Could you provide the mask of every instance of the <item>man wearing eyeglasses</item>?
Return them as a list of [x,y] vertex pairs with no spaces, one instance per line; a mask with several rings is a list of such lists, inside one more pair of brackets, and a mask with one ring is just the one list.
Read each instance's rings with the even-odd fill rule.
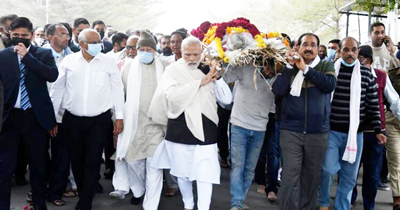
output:
[[129,37],[126,43],[126,48],[124,54],[125,52],[125,58],[124,58],[117,63],[119,64],[117,64],[120,71],[121,71],[124,65],[127,64],[128,64],[127,59],[133,59],[136,57],[137,53],[136,45],[138,41],[139,37],[140,36],[133,35]]
[[[82,51],[68,56],[61,62],[59,70],[60,75],[57,81],[53,85],[51,91],[51,97],[54,105],[54,109],[57,114],[60,106],[65,109],[62,124],[69,147],[69,153],[73,172],[79,192],[79,201],[75,208],[86,210],[92,209],[92,201],[94,196],[99,174],[103,149],[107,141],[110,126],[112,126],[111,114],[110,110],[114,109],[116,119],[113,132],[116,136],[123,130],[123,109],[124,97],[123,86],[117,66],[114,60],[100,52],[102,48],[101,47],[100,35],[93,29],[85,29],[79,34],[78,39],[81,50]],[[59,130],[57,125],[50,131],[53,137],[59,135]]]
[[51,100],[48,93],[46,82],[53,82],[57,79],[58,71],[50,50],[32,46],[30,41],[33,36],[33,26],[29,19],[24,17],[20,17],[11,22],[10,29],[10,35],[13,46],[0,51],[0,76],[3,87],[0,93],[0,103],[3,107],[2,128],[0,136],[0,209],[10,209],[10,201],[12,181],[11,181],[13,170],[15,169],[17,153],[17,146],[19,142],[23,142],[27,147],[30,170],[30,181],[32,190],[34,207],[35,210],[47,210],[46,204],[47,184],[46,179],[49,155],[48,154],[49,143],[48,138],[48,131],[56,125],[56,121]]
[[[68,151],[68,143],[64,137],[62,128],[61,124],[63,115],[65,110],[61,108],[56,114],[56,118],[59,130],[58,129],[59,135],[51,138],[51,173],[49,189],[48,193],[47,200],[57,206],[62,206],[66,204],[64,200],[62,200],[62,195],[65,191],[67,184],[69,172],[69,164],[70,166]],[[68,31],[66,27],[62,24],[53,24],[48,27],[47,32],[47,37],[50,42],[42,47],[51,50],[55,61],[57,66],[59,67],[63,59],[68,55],[73,53],[68,46],[70,36]],[[53,83],[47,83],[50,90]]]

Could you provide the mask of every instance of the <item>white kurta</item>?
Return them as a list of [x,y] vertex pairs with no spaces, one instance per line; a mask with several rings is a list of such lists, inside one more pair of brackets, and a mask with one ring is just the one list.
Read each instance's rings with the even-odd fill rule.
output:
[[131,144],[126,157],[127,161],[129,162],[142,159],[153,156],[155,150],[162,139],[164,134],[163,127],[153,121],[147,117],[147,114],[152,98],[157,86],[156,72],[154,63],[149,65],[141,64],[142,72],[140,95],[139,114],[138,122],[137,126],[137,130]]
[[[187,126],[194,136],[201,141],[204,141],[204,132],[202,124],[202,114],[212,121],[218,125],[218,120],[216,100],[226,103],[231,103],[232,96],[228,86],[223,80],[217,83],[210,83],[204,86],[200,86],[202,78],[206,75],[199,70],[188,69],[182,59],[167,67],[152,100],[148,114],[154,121],[163,125],[167,125],[168,118],[174,119],[184,113],[185,115]],[[156,168],[167,169],[171,169],[171,174],[177,177],[187,178],[191,181],[195,180],[205,182],[216,184],[220,184],[220,168],[218,160],[218,151],[217,144],[203,145],[195,145],[175,143],[167,140],[163,140],[158,147],[154,154],[152,162],[152,166]]]
[[189,178],[189,182],[194,180],[216,184],[220,184],[220,175],[221,173],[218,158],[218,149],[217,144],[203,145],[191,145],[176,143],[167,140],[163,140],[158,147],[153,157],[152,163],[152,167],[163,169],[171,169],[171,174],[177,177]]

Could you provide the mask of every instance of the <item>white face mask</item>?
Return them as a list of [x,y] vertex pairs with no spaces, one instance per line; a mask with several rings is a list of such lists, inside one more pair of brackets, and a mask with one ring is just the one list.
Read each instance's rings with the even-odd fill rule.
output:
[[35,41],[38,46],[42,46],[42,45],[44,41],[44,39],[42,38],[35,38]]

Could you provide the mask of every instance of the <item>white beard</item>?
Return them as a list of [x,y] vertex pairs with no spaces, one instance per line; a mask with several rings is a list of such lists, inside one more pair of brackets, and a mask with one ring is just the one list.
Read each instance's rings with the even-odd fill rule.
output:
[[192,62],[190,63],[183,59],[185,64],[187,67],[188,68],[191,70],[196,70],[200,63],[200,61],[196,62],[197,63]]

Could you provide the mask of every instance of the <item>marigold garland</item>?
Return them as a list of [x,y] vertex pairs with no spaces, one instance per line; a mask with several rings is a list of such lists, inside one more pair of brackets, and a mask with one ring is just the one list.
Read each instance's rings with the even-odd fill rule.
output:
[[224,59],[225,55],[225,53],[222,47],[221,40],[218,36],[217,38],[215,38],[216,45],[217,47],[217,51],[221,59]]
[[[225,63],[229,63],[230,59],[229,57],[226,57],[225,50],[222,46],[222,40],[224,35],[228,35],[236,33],[250,33],[254,39],[257,43],[257,47],[261,49],[268,47],[264,40],[265,39],[274,38],[283,36],[278,32],[262,33],[258,30],[256,26],[251,23],[248,19],[244,18],[238,18],[228,22],[216,23],[212,24],[208,21],[204,22],[197,28],[192,30],[191,33],[194,36],[200,39],[205,45],[209,45],[214,41],[216,45],[216,49],[220,59]],[[287,39],[283,39],[283,43],[287,46],[289,46]]]

